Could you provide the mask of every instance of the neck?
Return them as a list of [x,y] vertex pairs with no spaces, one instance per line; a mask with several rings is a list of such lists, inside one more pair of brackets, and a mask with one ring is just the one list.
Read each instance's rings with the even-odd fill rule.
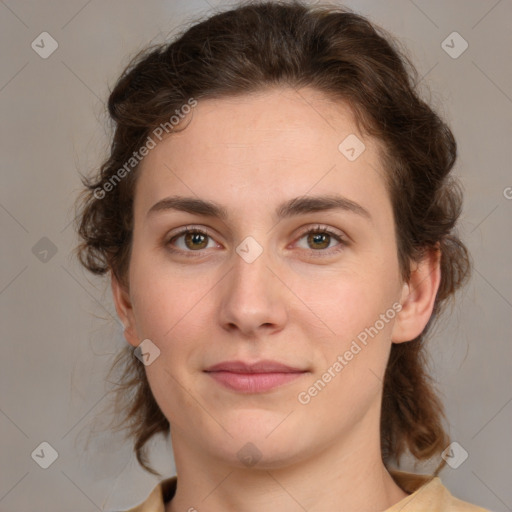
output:
[[[332,443],[290,465],[285,465],[259,464],[251,468],[242,468],[227,464],[209,455],[174,430],[172,437],[178,480],[176,495],[166,508],[166,512],[174,512],[186,510],[207,510],[211,512],[239,511],[250,512],[292,512],[304,510],[324,510],[357,512],[384,511],[408,495],[396,484],[382,462],[378,429],[372,436],[369,429],[359,427],[355,433],[344,438],[343,442]],[[374,425],[374,418],[368,417],[361,421]]]

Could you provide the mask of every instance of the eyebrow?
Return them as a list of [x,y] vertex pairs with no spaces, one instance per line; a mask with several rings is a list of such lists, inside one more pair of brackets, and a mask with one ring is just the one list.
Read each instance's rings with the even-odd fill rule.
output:
[[[288,218],[302,214],[324,211],[336,210],[340,210],[356,214],[368,220],[372,219],[369,211],[357,203],[342,196],[338,195],[326,195],[322,196],[307,196],[297,197],[287,201],[278,206],[276,210],[276,215],[278,219]],[[176,196],[171,196],[163,199],[154,204],[147,212],[147,216],[159,212],[171,210],[180,211],[215,218],[225,221],[229,218],[228,212],[224,207],[212,201],[192,197]]]

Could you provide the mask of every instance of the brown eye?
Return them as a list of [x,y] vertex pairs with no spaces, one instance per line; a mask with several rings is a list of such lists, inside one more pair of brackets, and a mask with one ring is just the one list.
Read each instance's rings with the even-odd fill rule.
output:
[[192,250],[203,249],[208,245],[208,236],[202,233],[198,232],[189,232],[184,235],[185,244],[188,248]]
[[331,236],[327,233],[309,233],[307,237],[307,241],[310,248],[317,250],[318,249],[324,249],[330,246]]
[[213,248],[217,246],[213,238],[207,233],[197,228],[193,229],[189,228],[182,231],[170,239],[167,244],[171,249],[175,248],[183,252],[198,252],[204,249]]
[[345,248],[348,244],[345,236],[341,233],[336,232],[326,226],[318,225],[313,228],[303,232],[296,244],[301,249],[309,251],[311,255],[320,256],[326,256],[331,255]]

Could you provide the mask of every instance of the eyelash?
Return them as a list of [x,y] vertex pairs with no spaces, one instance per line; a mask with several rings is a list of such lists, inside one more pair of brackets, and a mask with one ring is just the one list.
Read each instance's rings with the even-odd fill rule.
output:
[[[321,225],[317,225],[300,233],[297,240],[300,240],[306,236],[312,234],[326,234],[335,239],[339,243],[336,246],[325,249],[303,249],[310,252],[313,257],[323,257],[333,255],[349,245],[348,240],[341,234],[332,230],[326,226]],[[172,236],[165,244],[171,252],[181,254],[186,253],[188,257],[200,257],[204,255],[200,254],[206,249],[199,249],[195,251],[189,250],[176,249],[172,247],[172,242],[185,235],[190,234],[200,234],[214,240],[213,236],[200,227],[188,226]]]

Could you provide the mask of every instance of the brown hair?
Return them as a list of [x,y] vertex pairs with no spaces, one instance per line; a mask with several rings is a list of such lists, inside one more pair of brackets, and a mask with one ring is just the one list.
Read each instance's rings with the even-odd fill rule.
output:
[[[463,283],[469,274],[470,264],[466,248],[453,231],[461,210],[461,191],[449,174],[456,160],[456,143],[450,129],[420,96],[418,89],[418,73],[395,39],[387,32],[346,8],[338,6],[308,6],[298,2],[262,2],[243,5],[214,15],[192,26],[173,41],[148,49],[135,57],[119,79],[109,97],[108,109],[115,128],[109,156],[95,176],[83,181],[85,188],[79,205],[78,230],[83,242],[76,248],[81,263],[95,275],[111,272],[128,288],[127,273],[130,255],[133,214],[132,208],[137,166],[104,194],[98,195],[141,146],[156,127],[165,122],[191,98],[217,98],[249,93],[276,85],[298,88],[308,86],[346,103],[352,108],[359,128],[380,141],[384,149],[382,159],[394,212],[400,269],[404,279],[408,279],[410,262],[420,259],[425,250],[441,250],[441,282],[432,316],[423,333],[410,343],[393,344],[384,380],[381,422],[381,446],[384,463],[396,461],[408,450],[420,462],[440,453],[450,443],[443,425],[444,412],[426,368],[425,335],[440,312],[444,303]],[[146,443],[157,433],[168,433],[170,426],[153,397],[142,365],[133,356],[133,348],[126,346],[111,367],[121,364],[121,380],[117,388],[119,409],[123,416],[121,423],[135,440],[134,448],[139,462],[146,470],[158,475],[147,463]],[[435,473],[444,465],[442,460]]]

